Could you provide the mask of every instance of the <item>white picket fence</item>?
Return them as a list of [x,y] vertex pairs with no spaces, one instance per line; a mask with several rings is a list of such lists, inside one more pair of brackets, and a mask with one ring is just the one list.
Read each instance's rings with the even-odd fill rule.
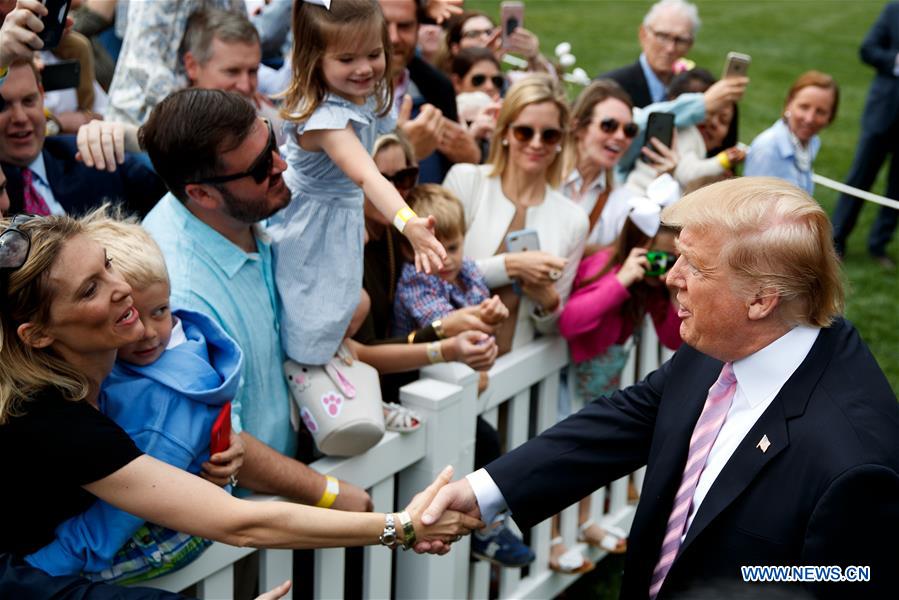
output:
[[[401,388],[401,402],[420,412],[426,425],[412,434],[389,434],[375,447],[363,455],[346,459],[323,458],[312,465],[317,471],[359,484],[370,491],[377,512],[399,510],[449,463],[455,466],[457,477],[473,470],[476,414],[496,425],[501,412],[505,414],[503,447],[513,448],[528,440],[529,431],[540,432],[556,422],[559,375],[568,362],[567,344],[559,337],[544,337],[499,359],[490,372],[490,387],[478,398],[476,373],[461,363],[434,365],[423,370],[419,380]],[[491,567],[488,563],[469,560],[470,540],[464,537],[447,556],[420,555],[373,546],[365,549],[363,571],[352,576],[361,579],[364,598],[460,598],[489,598]],[[200,598],[225,599],[234,597],[234,562],[259,551],[259,583],[262,591],[293,577],[291,550],[252,550],[215,543],[196,561],[184,569],[144,584],[177,592],[194,585]],[[578,576],[557,574],[548,569],[550,526],[549,519],[530,530],[530,542],[538,558],[526,569],[499,568],[499,598],[550,598],[571,585]],[[594,521],[628,530],[635,507],[627,502],[627,477],[592,494]],[[314,598],[342,598],[344,594],[344,549],[315,550]],[[632,352],[621,384],[626,385],[656,368],[669,353],[661,349],[651,325],[644,323],[641,345]],[[602,560],[605,552],[576,543],[577,505],[563,511],[562,533],[568,547],[579,547],[592,561]],[[254,497],[255,501],[268,501],[272,497]],[[396,575],[392,577],[394,560]]]

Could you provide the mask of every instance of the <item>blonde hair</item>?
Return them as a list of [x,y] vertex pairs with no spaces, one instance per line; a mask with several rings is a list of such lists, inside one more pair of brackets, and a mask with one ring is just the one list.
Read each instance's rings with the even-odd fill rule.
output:
[[435,235],[445,240],[464,235],[466,229],[464,209],[459,199],[450,191],[437,184],[421,184],[411,190],[406,200],[410,207],[421,217],[434,216],[437,221]]
[[399,146],[404,155],[407,167],[416,166],[417,162],[415,158],[414,150],[406,135],[400,129],[396,131],[386,134],[380,136],[375,140],[371,154],[373,158],[380,152],[394,146]]
[[[548,102],[555,104],[559,112],[559,124],[563,134],[560,143],[564,149],[568,141],[567,127],[569,122],[569,109],[563,90],[556,79],[546,74],[533,74],[522,79],[511,87],[504,99],[497,120],[487,161],[493,167],[490,176],[503,176],[508,165],[509,148],[502,143],[512,123],[527,106]],[[563,152],[558,152],[547,170],[547,182],[553,187],[558,187],[561,182],[563,162]]]
[[322,61],[330,45],[339,44],[346,46],[364,39],[364,35],[374,28],[379,32],[384,54],[385,71],[381,80],[376,83],[374,93],[377,100],[376,111],[380,117],[387,115],[393,104],[393,88],[391,66],[392,48],[387,24],[377,0],[337,0],[331,3],[330,9],[299,0],[294,3],[293,14],[293,32],[294,42],[291,58],[291,82],[284,94],[285,101],[282,116],[286,119],[299,122],[307,120],[321,104],[329,90],[323,75]]
[[[48,348],[36,348],[24,342],[16,331],[20,324],[31,323],[38,332],[48,323],[54,292],[49,280],[49,272],[65,244],[73,238],[84,233],[83,225],[77,220],[64,216],[33,217],[18,228],[30,237],[30,251],[22,267],[8,272],[4,294],[0,299],[3,309],[0,313],[0,424],[5,424],[10,417],[19,416],[22,405],[45,388],[56,388],[66,400],[76,401],[84,399],[90,390],[88,378]],[[0,226],[4,231],[10,224],[12,219],[2,218]]]
[[833,247],[830,221],[825,212],[815,200],[801,189],[780,179],[768,177],[744,177],[715,183],[697,190],[665,209],[662,216],[665,224],[680,229],[687,228],[704,233],[713,233],[724,241],[718,256],[738,275],[732,285],[735,291],[749,297],[769,291],[780,298],[779,316],[788,324],[827,327],[844,309],[844,289],[839,262]]
[[108,258],[112,259],[115,270],[120,273],[129,285],[138,290],[142,290],[156,283],[170,283],[164,257],[158,245],[149,234],[139,223],[137,218],[125,216],[120,209],[112,207],[107,203],[86,216],[83,221],[86,234],[106,248]]

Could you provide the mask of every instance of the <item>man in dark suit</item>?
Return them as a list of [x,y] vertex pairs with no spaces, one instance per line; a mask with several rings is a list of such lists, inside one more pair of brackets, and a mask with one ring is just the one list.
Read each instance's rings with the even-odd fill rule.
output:
[[662,0],[653,5],[646,15],[639,29],[639,37],[642,53],[635,63],[610,71],[598,77],[614,79],[630,96],[635,106],[640,108],[666,99],[666,88],[672,77],[674,64],[686,55],[692,46],[699,21],[697,8],[692,4],[683,0]]
[[147,162],[129,154],[113,173],[88,167],[76,159],[77,147],[75,136],[45,137],[46,119],[43,108],[43,91],[36,71],[30,62],[19,61],[12,64],[0,90],[3,101],[0,111],[0,165],[6,177],[10,204],[10,213],[27,212],[38,214],[58,213],[83,214],[107,201],[117,204],[124,203],[127,210],[144,216],[165,193],[165,187]]
[[811,591],[825,597],[894,598],[899,585],[899,473],[899,406],[891,388],[855,329],[838,315],[843,307],[843,291],[827,215],[813,199],[792,185],[772,178],[741,178],[697,190],[665,210],[664,221],[679,229],[679,258],[666,280],[677,300],[684,344],[670,361],[636,385],[588,404],[583,410],[484,468],[441,489],[427,513],[439,514],[448,506],[488,518],[494,511],[508,509],[519,524],[529,527],[610,482],[647,464],[642,494],[630,532],[622,598],[672,598],[718,579],[727,586],[744,581],[740,566],[783,565],[870,566],[869,583],[818,583]]
[[[876,68],[876,74],[870,88],[862,116],[861,133],[852,167],[846,181],[847,185],[866,190],[870,189],[887,155],[892,154],[887,180],[886,197],[899,200],[899,161],[896,156],[899,151],[899,2],[890,2],[884,9],[862,43],[860,53],[862,61]],[[886,268],[895,269],[895,263],[886,255],[886,249],[896,229],[899,212],[895,209],[882,206],[870,230],[867,244],[870,255]],[[847,239],[855,225],[864,201],[846,194],[841,194],[833,216],[835,245],[839,254],[844,255]]]

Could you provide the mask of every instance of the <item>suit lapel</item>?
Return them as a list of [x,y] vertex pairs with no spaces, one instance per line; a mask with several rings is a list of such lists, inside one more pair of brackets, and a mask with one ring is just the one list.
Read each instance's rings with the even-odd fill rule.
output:
[[[834,340],[846,327],[845,321],[839,320],[830,327],[821,330],[808,355],[778,393],[773,401],[743,439],[714,482],[699,508],[680,550],[681,555],[710,523],[748,487],[764,467],[789,446],[787,421],[801,416],[817,383],[831,359],[834,347]],[[767,436],[769,447],[764,453],[758,446],[763,436]]]

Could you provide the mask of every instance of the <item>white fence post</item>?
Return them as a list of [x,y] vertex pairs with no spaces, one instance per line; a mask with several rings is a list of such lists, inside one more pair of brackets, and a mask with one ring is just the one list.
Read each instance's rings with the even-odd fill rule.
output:
[[[429,484],[446,465],[454,465],[456,476],[463,476],[471,470],[473,462],[475,427],[475,408],[477,375],[463,364],[453,363],[440,366],[454,372],[462,386],[429,379],[421,379],[400,389],[401,402],[415,410],[423,417],[427,431],[427,448],[423,458],[399,474],[399,504],[403,505]],[[446,556],[418,555],[411,551],[397,553],[397,573],[395,589],[395,598],[463,598],[467,596],[469,541],[467,537],[455,544],[451,553]]]

